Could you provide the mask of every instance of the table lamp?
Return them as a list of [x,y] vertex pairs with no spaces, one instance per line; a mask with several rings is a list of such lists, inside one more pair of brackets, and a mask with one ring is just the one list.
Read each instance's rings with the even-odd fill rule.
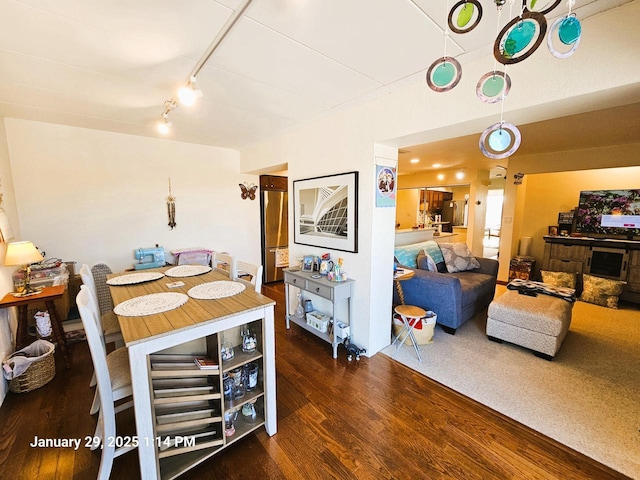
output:
[[19,242],[13,242],[8,244],[7,247],[4,265],[9,266],[23,266],[24,274],[24,289],[18,293],[28,294],[36,291],[30,287],[31,264],[42,261],[43,257],[31,241],[21,241]]

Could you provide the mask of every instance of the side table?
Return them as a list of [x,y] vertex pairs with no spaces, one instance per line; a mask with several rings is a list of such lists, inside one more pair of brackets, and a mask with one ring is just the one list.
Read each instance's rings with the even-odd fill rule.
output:
[[40,293],[23,297],[16,297],[11,293],[6,294],[0,301],[0,308],[17,307],[18,311],[18,320],[15,344],[15,349],[18,350],[26,346],[28,342],[28,320],[27,313],[29,304],[31,303],[44,301],[50,316],[52,329],[52,339],[58,346],[63,355],[66,368],[70,368],[67,346],[61,320],[58,314],[54,301],[62,297],[65,291],[65,285],[45,287]]
[[398,352],[407,337],[409,337],[413,346],[419,361],[422,362],[417,342],[413,333],[413,328],[417,322],[426,316],[426,311],[418,306],[405,305],[404,295],[401,283],[401,281],[408,280],[414,276],[414,271],[407,269],[398,270],[394,274],[394,281],[401,304],[395,307],[394,312],[399,315],[403,323],[403,327],[395,338],[393,344],[397,346],[392,356],[393,359]]

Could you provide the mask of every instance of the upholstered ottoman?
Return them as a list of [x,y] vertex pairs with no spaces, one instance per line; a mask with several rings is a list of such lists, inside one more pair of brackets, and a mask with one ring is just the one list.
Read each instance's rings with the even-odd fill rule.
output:
[[489,304],[486,331],[488,339],[499,342],[506,341],[532,350],[538,356],[551,361],[558,351],[570,327],[573,303],[563,299],[540,293],[536,296],[525,295],[513,290],[509,290],[497,298]]

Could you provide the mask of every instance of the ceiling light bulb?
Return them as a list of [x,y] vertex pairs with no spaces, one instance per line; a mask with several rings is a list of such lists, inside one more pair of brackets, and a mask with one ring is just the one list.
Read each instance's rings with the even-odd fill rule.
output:
[[462,171],[460,171],[456,173],[456,178],[460,180],[464,178],[464,172]]
[[196,79],[192,76],[188,86],[181,87],[178,91],[178,98],[181,104],[188,107],[193,106],[197,100],[203,96],[203,92],[199,89],[195,89],[195,85]]
[[168,120],[168,116],[165,112],[163,115],[163,120],[159,122],[157,126],[158,132],[164,135],[168,134],[172,125],[173,124],[169,121]]
[[441,164],[437,163],[435,163],[431,166],[434,168],[438,168],[441,167]]
[[410,163],[415,164],[415,163],[419,163],[420,161],[420,159],[418,158],[414,158],[410,160]]
[[440,180],[444,180],[445,176],[443,173],[439,173],[437,176],[437,179]]

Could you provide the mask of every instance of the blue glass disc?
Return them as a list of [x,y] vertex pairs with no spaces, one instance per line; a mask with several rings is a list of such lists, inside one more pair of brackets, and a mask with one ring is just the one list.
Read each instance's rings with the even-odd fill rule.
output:
[[492,150],[498,152],[502,152],[508,149],[512,141],[512,136],[507,130],[502,128],[499,128],[490,133],[487,141]]
[[533,40],[536,32],[536,22],[529,20],[523,20],[516,25],[509,33],[506,38],[504,47],[505,55],[509,56],[513,56],[526,48]]
[[581,35],[581,25],[578,19],[573,16],[570,16],[562,20],[558,28],[558,36],[561,41],[566,45],[571,45],[579,39]]
[[456,72],[454,65],[448,62],[443,62],[436,67],[434,71],[432,76],[432,80],[435,85],[439,87],[443,87],[447,85],[455,78]]

